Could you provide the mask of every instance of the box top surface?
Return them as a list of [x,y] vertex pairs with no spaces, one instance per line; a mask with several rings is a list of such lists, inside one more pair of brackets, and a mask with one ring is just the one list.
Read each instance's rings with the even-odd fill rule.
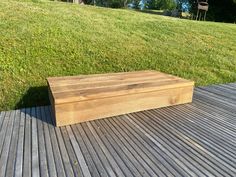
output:
[[76,76],[54,77],[47,78],[48,84],[50,88],[52,94],[53,100],[55,104],[60,104],[74,102],[90,100],[118,96],[130,94],[135,94],[139,93],[156,91],[161,90],[182,87],[189,86],[193,86],[194,82],[171,75],[155,71],[136,71],[134,72],[112,73],[104,74],[82,75]]

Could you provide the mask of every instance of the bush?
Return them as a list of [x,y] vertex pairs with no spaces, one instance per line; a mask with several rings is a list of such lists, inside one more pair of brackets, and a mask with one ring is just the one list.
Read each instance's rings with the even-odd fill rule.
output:
[[177,6],[177,4],[175,0],[151,0],[148,4],[148,5],[150,9],[165,10],[172,10],[176,8]]

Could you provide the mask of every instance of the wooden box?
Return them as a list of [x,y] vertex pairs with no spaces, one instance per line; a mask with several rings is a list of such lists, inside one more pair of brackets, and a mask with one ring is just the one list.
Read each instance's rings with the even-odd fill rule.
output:
[[47,79],[49,87],[49,94],[52,108],[55,119],[56,126],[61,126],[73,124],[91,120],[139,111],[192,102],[194,82],[170,75],[155,71],[136,71],[138,72],[116,73],[103,74],[60,77],[52,77]]

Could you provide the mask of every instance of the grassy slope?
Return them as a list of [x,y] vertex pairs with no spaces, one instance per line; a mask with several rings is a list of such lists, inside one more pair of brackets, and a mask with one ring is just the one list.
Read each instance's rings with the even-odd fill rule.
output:
[[196,81],[197,85],[205,85],[215,83],[223,83],[236,81],[236,25],[204,22],[189,21],[132,11],[108,9],[53,2],[25,2],[0,0],[0,102],[0,110],[10,109],[16,107],[48,104],[46,83],[45,78],[49,76],[71,75],[82,74],[112,72],[151,69],[158,70],[173,74]]

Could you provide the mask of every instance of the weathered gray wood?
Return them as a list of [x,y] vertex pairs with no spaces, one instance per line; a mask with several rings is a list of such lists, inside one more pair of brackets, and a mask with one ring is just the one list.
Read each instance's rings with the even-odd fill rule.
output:
[[[148,160],[145,161],[145,158],[142,158],[140,154],[136,151],[138,151],[140,150],[134,147],[136,146],[132,146],[132,142],[126,138],[128,138],[129,137],[123,135],[120,131],[115,128],[118,126],[115,126],[106,119],[104,119],[105,125],[110,127],[111,129],[119,138],[122,143],[118,143],[123,147],[127,147],[132,155],[135,157],[140,164],[138,165],[137,166],[140,171],[141,169],[141,172],[145,177],[147,172],[147,176],[154,176],[156,175],[154,171],[149,167]],[[133,158],[130,155],[128,156],[131,158]],[[134,145],[136,145],[135,143]],[[138,147],[137,145],[136,147]]]
[[74,176],[78,177],[83,176],[81,166],[80,168],[80,164],[79,164],[74,151],[70,141],[69,136],[66,130],[66,127],[60,127],[61,133],[64,140],[65,144],[68,154],[70,162],[70,163],[72,166],[74,174]]
[[39,155],[38,148],[39,150],[38,142],[38,138],[37,121],[38,123],[37,119],[36,110],[37,109],[33,108],[31,110],[32,127],[31,131],[32,137],[32,163],[31,161],[32,165],[32,176],[35,177],[39,177],[40,173],[39,175],[39,157],[38,153]]
[[[112,119],[113,123],[121,128],[120,132],[124,132],[127,134],[123,135],[127,138],[130,143],[134,140],[133,144],[138,151],[137,151],[149,165],[156,174],[157,175],[165,175],[163,171],[164,171],[171,176],[171,173],[169,172],[164,164],[167,164],[167,160],[166,162],[164,157],[159,154],[159,149],[157,149],[154,145],[154,144],[145,134],[141,134],[139,130],[138,132],[137,129],[131,129],[134,127],[129,125],[131,124],[128,122],[124,122],[127,120],[125,119],[121,120],[117,119]],[[184,174],[184,171],[180,172]],[[181,171],[181,169],[177,169],[180,171]]]
[[16,157],[15,167],[14,174],[15,177],[22,177],[23,175],[23,160],[24,144],[24,137],[25,121],[25,109],[22,109],[20,112],[20,117],[19,115],[20,121],[20,126],[18,140],[17,150]]
[[4,123],[5,116],[5,112],[1,111],[3,112],[0,112],[0,130],[1,132],[3,121]]
[[[94,148],[94,151],[95,149],[97,155],[101,161],[101,162],[109,175],[110,176],[112,177],[117,176],[115,172],[116,171],[112,169],[112,166],[109,161],[106,157],[104,153],[99,145],[96,140],[94,136],[93,136],[86,123],[82,123],[81,126],[85,132],[86,136],[87,134],[88,139]],[[80,126],[79,124],[78,126]]]
[[45,107],[41,107],[42,118],[43,124],[44,133],[45,143],[46,154],[47,158],[48,168],[49,175],[50,177],[53,176],[53,177],[57,176],[56,168],[55,163],[54,157],[53,154],[52,145],[51,143],[49,130],[47,121],[47,117],[45,109],[46,109]]
[[195,89],[193,103],[189,104],[145,111],[84,123],[66,127],[55,128],[52,124],[51,111],[48,106],[11,111],[0,112],[0,177],[17,176],[15,177],[34,176],[50,177],[53,176],[77,177],[98,176],[102,177],[107,176],[180,176],[235,176],[236,170],[236,83],[230,84],[213,85],[206,87],[200,87]]
[[7,116],[4,118],[9,119],[8,126],[6,130],[4,145],[3,145],[0,158],[0,177],[4,177],[6,172],[7,163],[7,159],[9,154],[10,145],[12,136],[12,132],[14,124],[15,115],[15,111],[11,111],[13,112],[10,112],[10,116],[8,113]]
[[[214,151],[217,155],[219,150],[219,152],[223,151],[225,156],[227,157],[227,160],[231,160],[229,162],[230,164],[232,160],[232,164],[234,164],[234,154],[230,153],[230,152],[233,147],[234,146],[232,143],[231,148],[231,149],[229,147],[227,152],[225,149],[227,149],[227,143],[230,143],[228,140],[226,144],[224,144],[224,137],[225,139],[228,137],[224,136],[223,131],[221,135],[217,135],[217,133],[211,134],[215,131],[209,126],[204,129],[208,129],[211,131],[207,131],[203,129],[204,127],[204,125],[200,123],[196,124],[195,122],[200,120],[198,120],[196,119],[194,122],[192,121],[186,124],[189,126],[193,127],[190,129],[191,131],[196,130],[198,133],[196,137],[197,138],[199,137],[203,143],[207,143],[210,146],[212,146],[212,149],[216,149]],[[195,116],[198,116],[198,119],[204,119],[204,117],[201,118],[199,113]],[[194,116],[193,117],[188,113],[187,115],[194,120]],[[176,114],[179,115],[179,113],[180,112],[176,111],[174,112],[175,116]],[[205,135],[208,134],[208,138],[205,138]],[[170,114],[173,112],[169,111],[167,112]],[[183,112],[184,110],[180,113],[185,114],[184,112]],[[182,124],[185,125],[186,123],[186,121]],[[181,119],[180,122],[182,123]],[[232,135],[231,138],[233,138]],[[190,124],[195,124],[193,125]],[[210,135],[212,134],[213,136]],[[191,111],[187,111],[189,112]],[[212,124],[211,122],[210,124]],[[219,137],[220,136],[222,137]],[[219,143],[220,142],[222,143]]]
[[231,101],[235,101],[236,99],[236,97],[233,91],[225,91],[227,90],[221,87],[220,88],[218,87],[219,88],[213,87],[204,87],[200,89],[202,89],[202,90],[210,92],[219,96],[225,99],[227,99]]
[[[184,126],[184,125],[179,123],[179,120],[177,125],[176,120],[173,119],[173,115],[171,116],[167,115],[170,113],[166,114],[162,112],[161,114],[164,115],[166,119],[163,121],[167,121],[168,119],[168,123],[172,128],[173,126],[175,130],[183,134],[182,135],[182,136],[189,140],[192,143],[196,146],[197,145],[199,149],[200,150],[201,150],[210,157],[207,158],[211,159],[215,159],[214,160],[216,163],[218,160],[218,164],[222,164],[218,167],[220,168],[227,173],[227,170],[225,170],[225,167],[228,168],[228,171],[233,170],[231,171],[235,171],[236,169],[232,168],[228,163],[224,163],[224,160],[228,161],[227,160],[227,159],[222,156],[221,154],[217,153],[214,151],[218,149],[213,150],[210,148],[215,148],[209,142],[198,138],[199,135],[196,133],[191,131],[191,130],[188,126]],[[222,158],[224,159],[223,161]],[[196,142],[198,143],[195,143]]]
[[[192,152],[196,151],[195,155],[196,154],[199,158],[202,158],[202,160],[207,161],[202,165],[208,164],[212,166],[215,170],[216,172],[223,173],[223,170],[218,166],[219,164],[219,162],[218,162],[210,155],[208,151],[201,146],[195,141],[193,141],[189,135],[184,133],[176,128],[175,126],[170,125],[162,119],[161,118],[163,114],[160,115],[157,118],[156,115],[156,111],[153,115],[154,117],[155,115],[155,119],[151,119],[156,122],[154,123],[159,123],[166,127],[166,128],[176,136],[187,145],[193,149],[194,151]],[[152,115],[151,113],[149,111],[148,113]],[[166,116],[164,116],[165,118],[166,120]]]
[[[205,173],[200,176],[206,176],[204,175],[210,176],[214,175],[215,176],[219,176],[223,174],[221,174],[216,171],[218,169],[216,168],[212,168],[212,164],[208,165],[204,160],[206,159],[200,157],[200,159],[198,153],[179,138],[177,137],[179,136],[174,133],[172,133],[170,129],[166,128],[166,126],[162,126],[162,125],[163,124],[158,121],[154,122],[153,119],[157,119],[156,118],[157,115],[153,115],[149,112],[145,112],[134,115],[135,117],[136,118],[131,120],[136,121],[136,119],[145,126],[149,128],[156,136],[163,137],[163,139],[167,144],[178,152],[179,151],[183,151],[179,153],[184,157],[184,156],[189,160],[185,162],[192,163],[201,171],[201,172]],[[205,170],[206,166],[209,171],[209,172]]]
[[127,165],[128,164],[132,164],[131,168],[135,168],[135,173],[142,176],[148,176],[147,172],[145,170],[135,158],[131,152],[126,147],[126,145],[121,142],[116,136],[113,132],[111,132],[109,127],[107,127],[105,123],[104,125],[102,120],[98,121],[96,121],[96,122],[101,129],[102,126],[102,130],[106,133],[103,133],[109,135],[109,137],[108,137],[116,149],[116,147],[120,147],[118,148],[123,150],[122,151],[121,153],[123,153],[125,157],[128,161]]
[[[199,153],[196,146],[196,149],[189,145],[189,144],[182,140],[178,134],[172,132],[171,129],[170,129],[158,121],[152,121],[152,117],[156,119],[156,117],[154,116],[149,112],[145,114],[147,115],[145,122],[149,126],[150,126],[155,133],[163,133],[163,135],[165,138],[166,142],[170,143],[170,146],[175,146],[177,151],[179,150],[184,152],[187,156],[186,158],[188,158],[190,162],[188,163],[194,163],[194,167],[195,165],[200,171],[204,173],[203,177],[204,175],[211,176],[213,175],[215,176],[219,176],[223,175],[221,174],[217,171],[218,169],[216,166],[215,169],[213,164],[209,164],[205,162],[205,158],[203,158],[203,155],[199,154]],[[201,165],[204,164],[204,166]]]
[[116,142],[112,139],[111,140],[110,135],[105,132],[100,125],[96,125],[100,123],[97,121],[90,122],[97,133],[99,135],[106,146],[108,148],[115,158],[119,165],[126,175],[127,176],[141,176],[141,175],[137,170],[135,166],[131,163],[123,151],[122,147],[121,149],[120,149]]
[[9,149],[9,153],[7,163],[6,174],[4,175],[9,176],[13,176],[14,172],[14,167],[16,156],[17,146],[19,130],[20,120],[20,110],[16,110],[15,114],[14,123],[11,141]]
[[74,135],[70,126],[66,126],[67,131],[70,138],[70,140],[74,149],[75,153],[79,163],[80,163],[81,168],[84,176],[87,177],[91,177],[91,174],[89,170],[83,155]]
[[88,152],[91,156],[91,157],[95,164],[97,169],[98,169],[100,176],[104,177],[109,176],[101,162],[95,150],[94,149],[94,148],[89,140],[89,139],[86,134],[81,125],[82,124],[78,124],[76,125],[81,137],[83,138],[84,143],[87,148],[89,152]]
[[101,148],[103,152],[106,156],[110,162],[112,166],[114,171],[116,172],[118,176],[122,176],[126,175],[124,173],[115,160],[113,156],[113,154],[111,154],[102,141],[90,123],[91,122],[87,122],[87,126],[88,126],[91,132],[95,138]]
[[140,125],[139,123],[139,125],[132,120],[128,117],[127,117],[130,122],[143,133],[158,147],[163,151],[163,153],[167,154],[173,161],[186,171],[189,175],[193,176],[197,176],[198,175],[193,172],[198,172],[198,170],[196,170],[196,166],[195,168],[191,163],[187,164],[184,164],[183,162],[184,160],[182,156],[175,151],[169,147],[167,146],[163,146],[163,141],[159,138],[156,136],[154,136],[152,132],[145,127]]
[[61,156],[63,161],[64,167],[65,165],[65,170],[66,176],[70,177],[74,176],[73,171],[72,165],[71,165],[70,161],[66,148],[61,132],[59,127],[58,129],[56,126],[55,130],[58,141],[58,144],[60,148]]
[[[225,122],[221,124],[224,125],[224,123],[225,123],[231,126],[236,127],[235,123],[236,121],[234,118],[235,118],[234,114],[231,113],[231,112],[224,110],[226,109],[219,108],[215,106],[208,103],[205,103],[200,100],[196,99],[195,98],[195,103],[192,104],[192,106],[201,110],[207,112],[214,117],[217,116],[221,116],[220,120]],[[214,118],[213,119],[214,121]]]
[[[233,140],[232,141],[232,137],[236,138],[236,132],[235,134],[236,129],[234,126],[230,125],[225,121],[221,119],[222,117],[218,115],[211,116],[209,113],[198,109],[190,105],[185,106],[187,107],[182,107],[182,109],[180,110],[177,108],[175,109],[179,111],[188,111],[188,114],[186,115],[191,115],[197,126],[195,126],[201,128],[201,131],[207,132],[213,135],[218,138],[223,140],[227,140],[227,144],[225,144],[225,145],[229,144],[233,146],[235,146],[235,144]],[[224,139],[223,137],[222,135],[224,135]],[[198,119],[201,118],[202,116],[202,119]],[[191,110],[188,109],[191,108]]]
[[9,111],[5,113],[4,120],[2,124],[2,128],[0,132],[0,157],[1,155],[3,150],[3,146],[5,139],[6,135],[5,137],[7,130],[6,132],[9,120],[10,112],[11,111]]
[[236,107],[234,100],[232,100],[226,97],[223,97],[219,95],[205,89],[196,88],[195,90],[197,94],[203,95],[206,98],[210,98],[208,99],[214,100],[214,102],[222,103],[228,106],[233,108]]
[[30,116],[31,112],[30,108],[29,108],[25,110],[26,117],[25,122],[25,133],[24,150],[24,156],[23,165],[24,163],[23,168],[23,176],[31,176],[32,172],[31,174],[31,156],[32,152],[31,139],[32,141],[31,136],[31,118]]
[[100,176],[95,164],[92,159],[90,154],[87,149],[83,141],[82,137],[77,129],[78,128],[74,125],[72,125],[71,128],[72,129],[79,146],[80,146],[81,152],[84,156],[84,158],[88,167],[89,171],[91,172],[91,176],[96,177]]
[[196,91],[194,95],[194,99],[202,101],[205,103],[207,103],[215,106],[219,109],[223,109],[228,112],[235,114],[236,113],[235,108],[232,108],[231,105],[227,105],[227,102],[220,102],[220,99],[217,100],[213,97],[207,96],[197,91]]
[[38,139],[39,145],[38,143],[39,149],[39,157],[40,171],[40,175],[44,177],[48,177],[49,175],[47,162],[47,158],[45,145],[44,132],[43,127],[43,123],[41,111],[42,108],[41,107],[37,107],[36,110],[36,114],[38,121],[37,125],[38,135]]
[[49,107],[45,107],[45,113],[46,119],[48,123],[48,127],[51,141],[52,148],[52,152],[54,157],[55,167],[56,165],[57,176],[64,177],[66,176],[64,168],[62,161],[61,154],[59,150],[58,141],[55,134],[55,129],[53,125],[52,124],[52,120],[50,111]]
[[101,137],[101,139],[106,147],[107,147],[108,151],[112,154],[113,157],[120,167],[125,174],[125,176],[140,176],[140,174],[136,171],[134,165],[133,167],[132,163],[126,163],[127,159],[127,158],[124,154],[124,153],[120,151],[121,150],[117,148],[117,145],[114,145],[106,138],[110,135],[107,135],[101,131],[101,128],[96,125],[95,121],[92,121],[90,122],[92,126],[96,132],[99,137]]

